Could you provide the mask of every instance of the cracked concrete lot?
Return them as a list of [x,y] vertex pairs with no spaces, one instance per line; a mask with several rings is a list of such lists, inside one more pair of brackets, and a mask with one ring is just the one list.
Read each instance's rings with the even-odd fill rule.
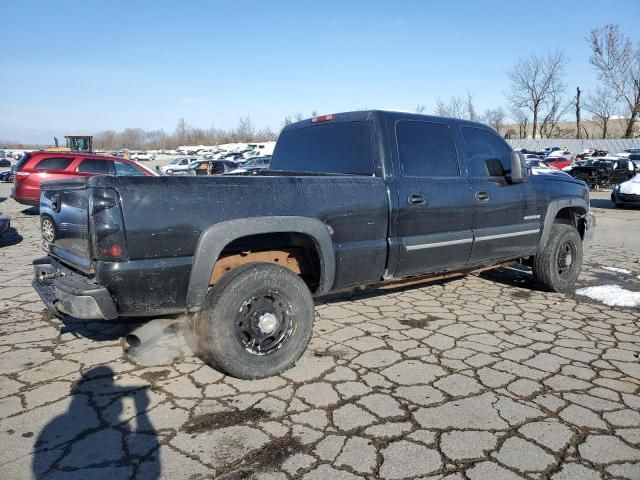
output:
[[[14,228],[0,243],[0,479],[291,479],[510,479],[563,479],[640,478],[640,309],[609,307],[580,296],[542,293],[531,288],[527,274],[514,269],[497,269],[482,274],[385,291],[370,290],[318,302],[315,334],[309,349],[296,367],[278,377],[257,381],[243,381],[221,375],[192,354],[177,334],[157,356],[147,353],[133,359],[126,354],[122,336],[136,326],[129,323],[72,322],[49,317],[31,286],[31,259],[41,255],[37,215],[7,198],[0,209],[11,214]],[[640,210],[609,210],[605,194],[593,195],[599,226],[595,242],[586,250],[581,286],[616,284],[640,292]],[[630,274],[605,270],[605,266],[628,269]],[[8,197],[9,185],[1,184],[0,197]]]

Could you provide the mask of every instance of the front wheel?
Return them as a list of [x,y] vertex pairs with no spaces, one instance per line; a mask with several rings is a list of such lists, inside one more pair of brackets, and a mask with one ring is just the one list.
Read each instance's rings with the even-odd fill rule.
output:
[[208,292],[201,310],[195,318],[195,331],[198,337],[201,352],[228,374],[243,379],[258,379],[276,375],[292,367],[306,350],[312,335],[314,315],[314,302],[308,287],[300,277],[289,270],[277,265],[262,263],[254,263],[238,267],[227,274]]
[[555,223],[552,228],[549,238],[544,248],[534,257],[532,270],[535,279],[545,291],[560,292],[572,291],[580,272],[583,254],[581,237],[574,226],[560,223]]

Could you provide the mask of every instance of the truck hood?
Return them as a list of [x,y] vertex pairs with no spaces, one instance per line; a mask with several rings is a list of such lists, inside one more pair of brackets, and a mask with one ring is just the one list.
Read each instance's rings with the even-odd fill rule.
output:
[[561,173],[546,173],[535,176],[537,179],[541,179],[541,181],[561,182],[584,186],[586,189],[586,183],[583,181],[573,177],[567,174]]

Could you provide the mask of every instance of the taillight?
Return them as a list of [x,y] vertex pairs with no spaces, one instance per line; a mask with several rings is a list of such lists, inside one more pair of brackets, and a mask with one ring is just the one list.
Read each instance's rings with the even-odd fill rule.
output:
[[14,178],[17,180],[23,180],[27,178],[30,174],[30,172],[18,171],[16,173],[15,171]]
[[102,260],[109,261],[126,259],[128,255],[122,213],[120,206],[119,196],[116,190],[108,188],[93,188],[89,206],[90,220],[90,229],[92,241],[93,251],[97,260]]
[[327,115],[317,116],[312,118],[312,123],[320,123],[328,121],[335,119],[336,115],[334,114],[329,114]]

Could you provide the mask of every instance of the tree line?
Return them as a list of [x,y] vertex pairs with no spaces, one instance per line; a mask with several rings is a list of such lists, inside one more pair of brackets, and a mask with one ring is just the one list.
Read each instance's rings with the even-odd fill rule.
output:
[[276,140],[277,136],[269,127],[258,129],[250,117],[246,116],[240,118],[236,127],[228,129],[218,128],[214,126],[208,129],[195,127],[188,124],[184,118],[179,119],[174,131],[167,133],[164,129],[152,130],[146,130],[139,128],[126,128],[120,132],[112,130],[102,131],[94,135],[94,148],[104,150],[126,148],[134,150],[153,149],[174,149],[182,145],[216,145],[228,143],[257,141],[259,142]]

